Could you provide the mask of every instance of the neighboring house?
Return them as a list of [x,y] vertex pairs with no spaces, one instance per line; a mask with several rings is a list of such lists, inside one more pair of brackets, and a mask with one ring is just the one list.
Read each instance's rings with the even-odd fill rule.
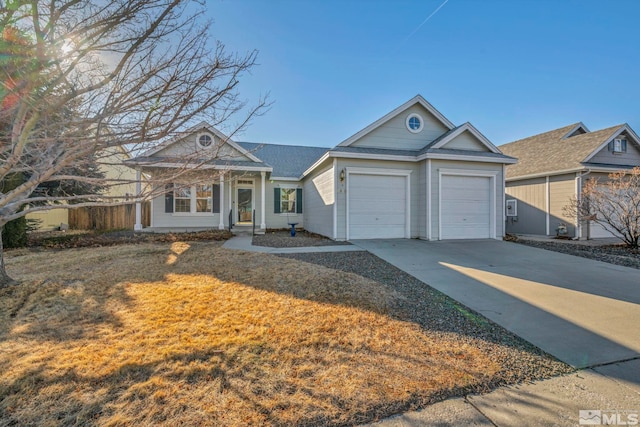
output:
[[518,158],[518,163],[507,168],[506,188],[507,200],[507,222],[506,229],[508,233],[547,235],[556,235],[559,224],[566,225],[568,236],[582,238],[612,237],[612,235],[595,222],[578,223],[575,217],[567,217],[563,212],[563,208],[569,204],[572,198],[579,198],[584,185],[590,177],[606,182],[609,173],[623,169],[629,169],[640,165],[640,141],[637,135],[627,124],[623,124],[592,132],[582,123],[576,123],[564,127],[503,145],[499,147],[505,154]]
[[[100,159],[100,169],[104,172],[106,180],[123,180],[122,184],[119,184],[109,188],[104,194],[113,197],[121,197],[121,200],[126,200],[135,196],[136,192],[136,172],[122,163],[131,157],[124,148],[117,146],[102,152]],[[39,220],[38,229],[43,231],[56,229],[63,224],[69,224],[69,215],[67,207],[61,207],[48,210],[34,212],[26,215],[26,219],[34,219]],[[62,204],[58,206],[68,206]]]
[[[292,222],[307,230],[338,240],[377,238],[417,238],[426,239],[501,238],[504,234],[504,165],[516,163],[515,159],[504,155],[485,137],[469,123],[455,126],[421,96],[416,96],[333,148],[327,148],[236,142],[204,123],[128,162],[141,173],[157,176],[167,169],[181,167],[181,159],[188,155],[200,174],[209,174],[211,181],[193,187],[171,183],[160,189],[165,194],[152,200],[151,229],[227,228],[230,218],[233,226],[252,225],[254,210],[256,227],[261,230],[288,227]],[[207,156],[208,150],[214,150],[215,160],[199,161]]]

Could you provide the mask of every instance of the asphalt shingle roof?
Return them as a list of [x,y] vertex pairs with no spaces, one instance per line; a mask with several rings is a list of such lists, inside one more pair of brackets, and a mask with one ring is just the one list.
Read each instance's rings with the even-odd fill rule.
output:
[[581,163],[597,148],[624,125],[619,125],[562,139],[565,135],[578,125],[577,123],[502,145],[498,148],[505,154],[518,159],[518,164],[507,166],[507,178],[511,178],[549,172],[550,173],[566,170],[580,169],[585,166]]
[[298,146],[274,144],[266,144],[247,142],[237,142],[237,144],[273,168],[272,176],[277,177],[285,177],[298,178],[321,157],[330,149],[323,147]]

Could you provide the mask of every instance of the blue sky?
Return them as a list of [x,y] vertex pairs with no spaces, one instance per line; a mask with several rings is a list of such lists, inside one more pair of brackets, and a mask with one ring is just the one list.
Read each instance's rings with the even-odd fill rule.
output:
[[[580,121],[594,130],[626,122],[640,133],[640,27],[636,21],[640,13],[640,0],[447,0],[395,1],[364,0],[324,1],[297,0],[207,0],[207,13],[213,21],[212,36],[224,43],[229,51],[245,52],[255,48],[259,51],[258,66],[240,82],[241,96],[252,102],[268,91],[274,106],[264,116],[255,118],[237,139],[258,142],[323,146],[334,146],[417,94],[422,95],[456,125],[469,121],[497,145]],[[440,6],[440,10],[424,22]]]

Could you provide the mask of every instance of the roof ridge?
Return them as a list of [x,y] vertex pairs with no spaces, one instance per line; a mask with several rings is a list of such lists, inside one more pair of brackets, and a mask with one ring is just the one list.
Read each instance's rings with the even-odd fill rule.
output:
[[[536,134],[507,143],[501,145],[500,147],[503,147],[507,145],[519,143],[523,141],[529,140],[533,138],[539,138],[552,133],[563,131],[562,135],[558,139],[566,135],[566,132],[576,126],[583,122],[576,122],[559,128]],[[591,133],[590,131],[586,134]],[[576,135],[579,136],[581,135]]]

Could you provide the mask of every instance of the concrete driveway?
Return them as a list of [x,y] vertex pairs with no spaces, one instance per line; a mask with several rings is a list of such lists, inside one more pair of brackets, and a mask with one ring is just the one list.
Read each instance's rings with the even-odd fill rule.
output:
[[430,242],[418,240],[395,239],[391,240],[357,240],[352,242],[462,303],[570,365],[582,368],[640,357],[640,270],[633,269],[502,241],[488,240]]

